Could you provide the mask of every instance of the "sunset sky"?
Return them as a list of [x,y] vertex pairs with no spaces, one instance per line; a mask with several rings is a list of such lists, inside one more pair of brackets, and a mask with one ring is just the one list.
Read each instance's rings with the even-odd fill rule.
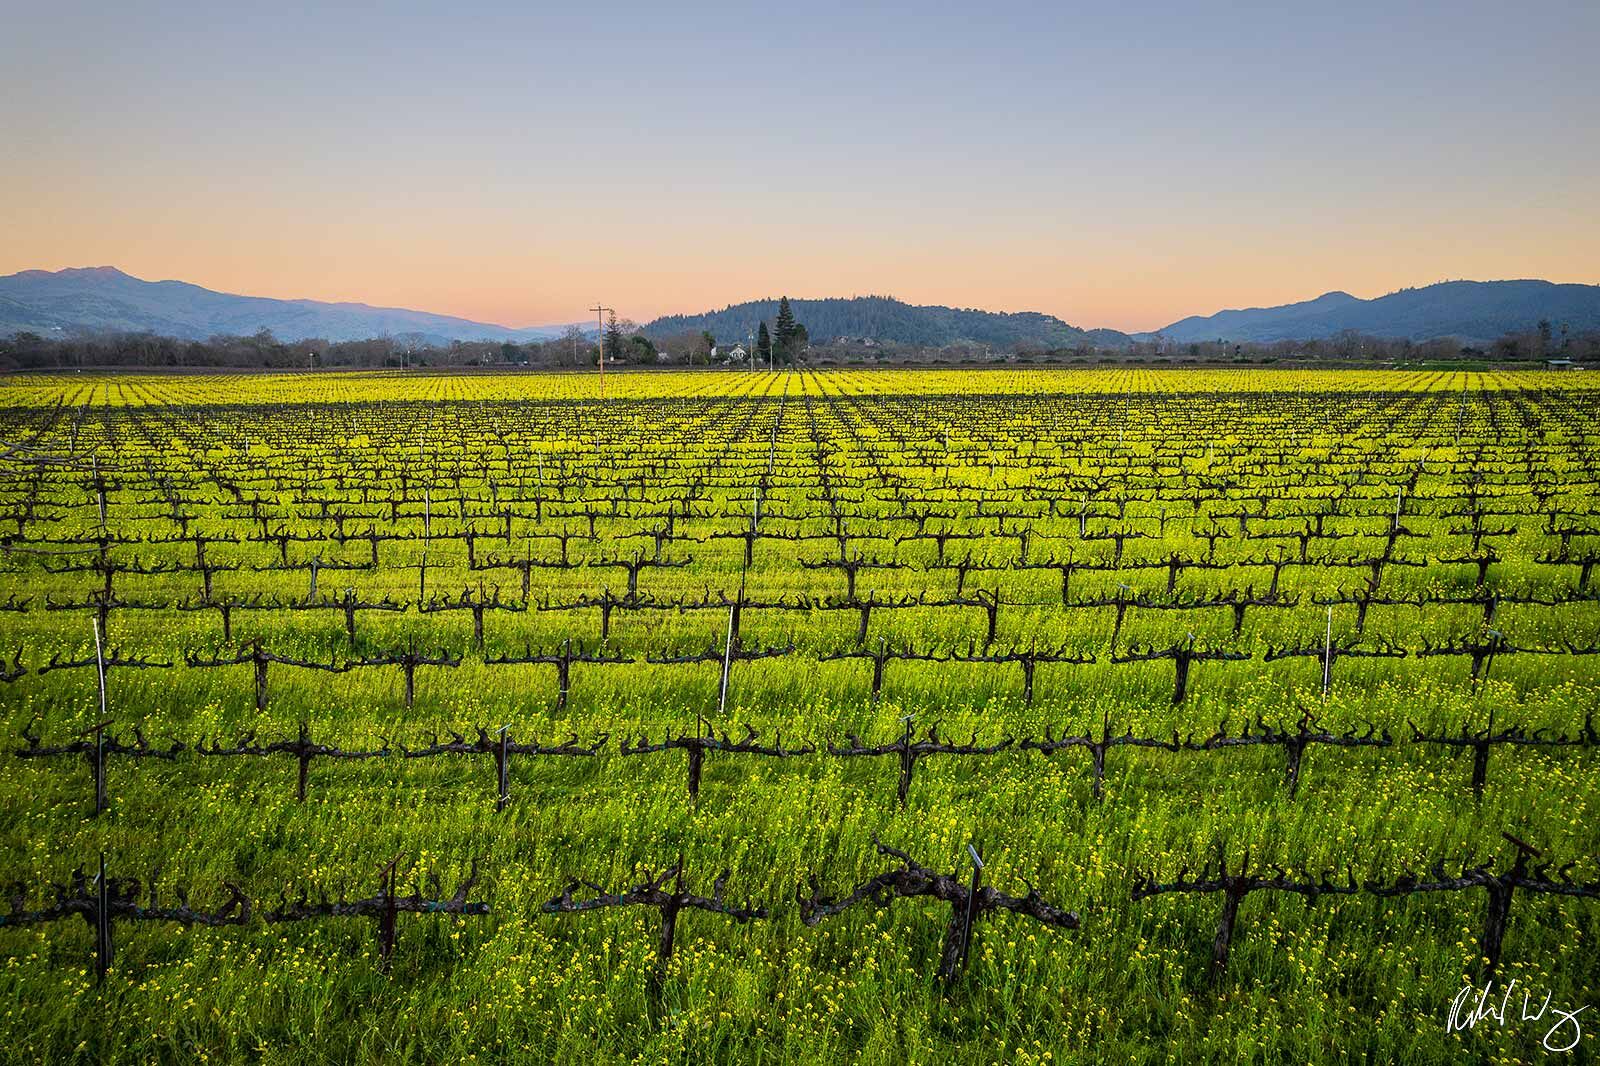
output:
[[1600,280],[1600,3],[1545,4],[1231,4],[1224,16],[1183,5],[1027,3],[864,5],[576,4],[554,13],[537,4],[342,4],[86,3],[11,5],[0,25],[0,271],[99,265],[241,293],[404,306],[516,326],[579,321],[598,298],[636,321],[782,293],[804,298],[880,293],[915,302],[1054,313],[1076,325],[1149,330],[1190,314],[1300,300],[1337,288],[1365,297],[1448,278]]

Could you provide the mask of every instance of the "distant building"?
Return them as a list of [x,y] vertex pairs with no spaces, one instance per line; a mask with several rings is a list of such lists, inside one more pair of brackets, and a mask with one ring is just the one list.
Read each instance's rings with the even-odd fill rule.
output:
[[1546,361],[1548,370],[1581,370],[1582,367],[1570,359],[1561,358],[1563,359],[1550,359]]
[[717,346],[712,347],[711,355],[712,359],[721,358],[730,362],[744,362],[747,358],[747,352],[741,345],[735,344],[732,348],[724,350]]

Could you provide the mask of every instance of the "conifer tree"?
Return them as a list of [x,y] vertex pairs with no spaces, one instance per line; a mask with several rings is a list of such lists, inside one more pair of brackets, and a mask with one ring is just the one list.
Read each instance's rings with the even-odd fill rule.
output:
[[623,332],[618,322],[614,310],[609,315],[603,339],[603,348],[604,358],[609,361],[621,358],[623,345]]
[[759,326],[756,344],[756,356],[758,360],[770,361],[772,356],[772,342],[766,322],[762,320]]
[[790,304],[786,295],[781,298],[774,326],[773,337],[776,352],[780,360],[786,363],[792,361],[795,329],[795,318]]

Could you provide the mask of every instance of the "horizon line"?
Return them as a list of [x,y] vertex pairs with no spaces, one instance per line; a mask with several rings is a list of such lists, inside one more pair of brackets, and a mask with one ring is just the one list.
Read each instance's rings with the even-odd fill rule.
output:
[[[999,315],[1040,314],[1086,332],[1101,330],[1132,336],[1159,334],[1165,329],[1194,318],[1205,319],[1223,313],[1259,311],[1313,302],[1331,295],[1344,295],[1365,303],[1400,293],[1452,283],[1482,284],[1532,282],[1554,285],[1596,286],[1597,282],[1564,282],[1541,277],[1487,278],[1450,277],[1416,285],[1401,286],[1373,296],[1360,296],[1341,288],[1329,289],[1315,295],[1278,304],[1259,304],[1228,306],[1207,312],[1196,312],[1169,319],[1165,325],[1151,329],[1131,330],[1068,321],[1056,313],[1032,308],[1001,310],[968,304],[917,303],[885,293],[853,294],[849,296],[764,296],[729,302],[720,308],[709,307],[698,311],[669,311],[635,323],[642,328],[664,318],[695,317],[719,314],[747,304],[776,302],[784,297],[793,301],[823,302],[833,300],[883,299],[913,307],[926,308],[937,307]],[[513,332],[587,326],[586,319],[539,322],[518,326],[468,317],[459,313],[360,300],[309,296],[274,296],[217,289],[185,278],[144,278],[111,263],[57,268],[25,268],[0,276],[0,280],[31,274],[55,276],[109,271],[146,284],[174,284],[187,285],[220,295],[245,299],[264,299],[287,303],[306,303],[428,315]]]

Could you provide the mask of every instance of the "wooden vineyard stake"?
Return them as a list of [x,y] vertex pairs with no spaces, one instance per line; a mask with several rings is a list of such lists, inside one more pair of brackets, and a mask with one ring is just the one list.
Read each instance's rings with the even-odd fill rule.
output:
[[141,885],[138,879],[111,877],[102,851],[94,875],[86,875],[80,866],[65,883],[51,886],[52,903],[34,910],[24,908],[22,888],[13,890],[9,911],[0,915],[0,928],[22,927],[81,917],[93,933],[96,976],[102,982],[114,965],[116,954],[114,927],[117,922],[172,922],[188,926],[241,926],[249,923],[252,913],[250,901],[234,884],[223,882],[228,899],[213,912],[197,911],[190,906],[186,889],[177,888],[178,906],[161,906],[153,880],[149,887],[147,903],[140,904]]

